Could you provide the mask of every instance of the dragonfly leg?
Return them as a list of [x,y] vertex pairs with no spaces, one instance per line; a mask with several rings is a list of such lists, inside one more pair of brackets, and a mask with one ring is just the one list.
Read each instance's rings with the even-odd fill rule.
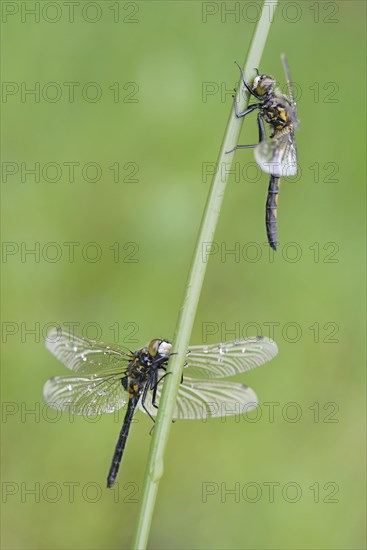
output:
[[248,145],[238,145],[236,146],[232,149],[228,151],[226,151],[226,154],[232,153],[234,151],[238,149],[245,149],[250,148],[254,148],[259,144],[252,144]]
[[236,62],[235,62],[237,65],[241,73],[243,83],[249,93],[258,99],[262,99],[262,97],[256,93],[254,89],[247,83],[241,66]]
[[257,117],[259,132],[259,142],[266,140],[266,135],[264,121],[261,112],[260,112]]
[[242,118],[256,109],[262,107],[262,104],[254,104],[250,106],[244,111],[240,113],[237,110],[237,105],[236,98],[234,95],[234,108],[235,114],[237,118]]
[[153,390],[152,403],[153,406],[158,409],[158,405],[156,403],[156,396],[158,384],[168,375],[173,373],[165,373],[158,381],[154,383],[154,385],[150,388]]
[[147,398],[147,393],[150,388],[150,385],[147,383],[144,388],[142,396],[142,402],[141,400],[142,406],[143,408],[146,413],[151,419],[153,422],[154,423],[155,423],[155,419],[152,416],[148,410],[145,406],[146,396]]
[[[261,113],[259,113],[257,118],[259,131],[259,142],[263,141],[266,139],[266,135],[264,121]],[[225,153],[230,153],[237,149],[241,149],[254,148],[259,144],[251,144],[249,145],[238,145],[233,149],[229,151]]]

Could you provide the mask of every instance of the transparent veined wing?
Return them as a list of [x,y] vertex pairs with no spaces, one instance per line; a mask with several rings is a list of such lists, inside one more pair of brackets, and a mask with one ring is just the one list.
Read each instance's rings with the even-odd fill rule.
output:
[[117,345],[111,345],[101,342],[91,340],[77,336],[65,330],[53,328],[48,334],[45,343],[47,349],[69,369],[82,374],[91,374],[109,369],[111,373],[119,370],[124,370],[126,364],[131,358],[131,351]]
[[[242,384],[233,382],[213,380],[200,380],[194,379],[184,376],[184,381],[180,384],[174,410],[173,419],[197,419],[216,418],[244,414],[256,408],[258,401],[255,392],[250,388]],[[152,416],[156,415],[158,409],[152,406],[151,395],[148,395],[145,401],[145,407]],[[159,408],[159,402],[163,385],[159,384],[157,388],[157,394],[156,403]],[[139,401],[138,407],[145,412],[141,401]]]
[[219,378],[236,375],[261,365],[269,361],[278,354],[278,349],[276,343],[272,340],[266,337],[252,337],[213,345],[193,346],[189,348],[184,371],[184,378],[188,377],[204,378],[208,379],[213,378]]
[[286,176],[292,176],[297,174],[297,152],[294,137],[294,133],[291,129],[288,134],[276,136],[262,141],[255,147],[254,153],[256,162],[264,172],[268,173],[277,177]]
[[43,392],[45,401],[47,405],[58,410],[64,411],[74,415],[81,415],[88,416],[114,412],[124,406],[127,400],[127,394],[121,382],[122,376],[110,375],[92,375],[79,377],[69,376],[65,376],[53,377],[46,382]]
[[298,129],[299,126],[297,110],[294,91],[288,63],[286,57],[284,53],[281,54],[281,59],[286,78],[288,90],[288,93],[290,101],[294,119],[293,124],[295,129]]

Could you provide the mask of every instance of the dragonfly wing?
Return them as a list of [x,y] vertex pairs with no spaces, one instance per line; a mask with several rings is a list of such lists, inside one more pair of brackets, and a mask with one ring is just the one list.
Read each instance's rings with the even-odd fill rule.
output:
[[277,177],[286,176],[291,176],[296,175],[298,166],[297,165],[297,152],[294,137],[294,132],[290,131],[288,134],[263,140],[256,146],[254,152],[256,162],[264,172],[268,173]]
[[[183,382],[179,387],[177,399],[175,405],[173,419],[197,419],[216,418],[242,414],[251,411],[257,406],[258,402],[255,392],[250,388],[242,384],[227,381],[209,380],[198,380],[185,377]],[[145,406],[148,411],[153,416],[157,414],[157,409],[152,404],[150,396],[148,396],[145,402]],[[156,403],[159,407],[159,404],[162,386],[160,384],[157,389],[157,396]],[[139,408],[145,412],[141,402],[139,402]]]
[[54,377],[48,380],[44,387],[44,400],[50,407],[76,415],[81,415],[88,416],[114,412],[124,406],[127,400],[125,391],[121,382],[121,378],[114,375],[98,376],[91,375],[79,377],[67,376]]
[[292,109],[294,121],[294,125],[297,130],[298,128],[298,121],[297,110],[294,91],[293,87],[293,83],[291,78],[289,66],[286,57],[284,53],[281,54],[281,59],[286,78],[288,90],[288,93]]
[[261,365],[269,361],[278,354],[278,349],[276,343],[272,340],[266,337],[251,337],[218,344],[203,346],[193,346],[189,348],[187,357],[186,366],[184,370],[184,376],[200,378],[219,378],[236,375]]
[[55,328],[48,333],[45,344],[47,349],[69,369],[82,374],[91,374],[99,371],[108,369],[112,370],[123,370],[125,364],[131,357],[131,353],[127,350],[116,345],[110,345],[100,342],[79,337],[64,330]]

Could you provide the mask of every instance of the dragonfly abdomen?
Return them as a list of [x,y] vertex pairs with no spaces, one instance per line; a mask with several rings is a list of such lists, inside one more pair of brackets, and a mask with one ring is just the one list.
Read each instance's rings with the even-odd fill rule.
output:
[[266,226],[267,236],[269,244],[273,250],[277,250],[277,210],[278,204],[279,182],[280,178],[271,174],[268,190],[268,194],[266,204]]
[[140,398],[140,394],[131,396],[128,402],[127,410],[125,416],[113,457],[107,480],[107,487],[110,488],[114,485],[118,472],[122,458],[130,428],[133,418],[134,412]]

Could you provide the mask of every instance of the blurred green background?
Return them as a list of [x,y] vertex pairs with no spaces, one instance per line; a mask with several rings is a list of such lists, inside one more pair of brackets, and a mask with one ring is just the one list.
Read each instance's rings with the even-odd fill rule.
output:
[[[2,548],[19,549],[129,548],[149,446],[151,421],[138,411],[129,439],[116,491],[105,490],[105,480],[123,416],[106,415],[95,422],[56,414],[43,405],[42,388],[48,377],[68,373],[43,347],[44,333],[51,324],[73,323],[77,333],[138,348],[154,337],[172,338],[195,241],[211,179],[202,175],[207,163],[215,163],[232,104],[231,92],[239,77],[233,60],[244,61],[258,14],[258,2],[74,2],[40,2],[2,2],[2,127],[3,343],[2,396]],[[297,89],[301,131],[296,135],[302,176],[282,183],[279,204],[279,251],[272,257],[265,242],[264,215],[268,176],[256,173],[252,151],[236,152],[236,170],[247,170],[249,180],[232,174],[215,238],[219,251],[210,260],[192,337],[195,344],[252,335],[259,329],[267,336],[272,325],[280,353],[272,363],[238,378],[255,389],[262,404],[256,417],[173,424],[149,544],[149,548],[365,548],[364,433],[365,404],[364,355],[365,176],[361,160],[365,154],[364,109],[365,2],[280,2],[259,69],[274,75],[284,85],[280,53],[286,52]],[[245,120],[241,144],[256,141],[257,131],[255,114]],[[38,164],[39,176],[26,171]],[[225,252],[238,248],[239,257]],[[39,9],[39,18],[26,10]]]

